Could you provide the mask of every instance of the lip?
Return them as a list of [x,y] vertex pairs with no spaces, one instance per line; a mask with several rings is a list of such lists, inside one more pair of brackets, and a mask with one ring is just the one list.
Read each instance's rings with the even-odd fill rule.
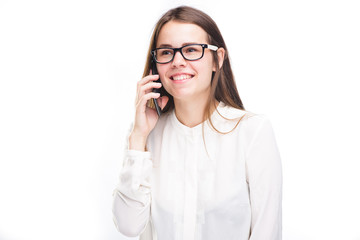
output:
[[[187,82],[187,81],[192,79],[194,76],[194,74],[187,73],[181,72],[182,73],[177,73],[173,74],[170,76],[170,80],[175,83],[182,83]],[[180,79],[176,80],[174,80],[174,77],[178,77],[178,78],[180,77]],[[181,77],[182,75],[185,77]],[[191,77],[188,77],[189,76]]]

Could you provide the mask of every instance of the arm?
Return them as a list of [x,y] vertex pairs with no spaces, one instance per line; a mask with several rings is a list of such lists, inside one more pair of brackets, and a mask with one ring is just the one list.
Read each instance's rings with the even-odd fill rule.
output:
[[167,96],[160,97],[160,94],[152,92],[152,88],[161,88],[161,83],[153,82],[160,77],[157,75],[149,75],[137,82],[137,94],[135,104],[136,109],[134,125],[131,131],[128,144],[129,149],[126,148],[124,161],[120,176],[120,181],[113,193],[113,205],[112,209],[114,222],[117,230],[127,236],[132,237],[140,235],[145,229],[149,221],[150,213],[151,194],[150,187],[150,178],[152,167],[151,153],[145,151],[147,138],[158,120],[158,116],[155,110],[146,106],[146,104],[152,97],[158,99],[161,109],[167,104],[168,98]]
[[150,213],[151,194],[149,181],[149,177],[151,173],[152,165],[151,157],[149,152],[145,152],[133,150],[127,150],[125,156],[124,164],[120,174],[120,181],[113,194],[113,210],[112,208],[114,222],[117,230],[126,236],[131,237],[139,236],[144,231],[149,219]]
[[250,193],[250,198],[252,215],[250,240],[280,240],[282,237],[282,172],[281,161],[274,134],[271,124],[266,118],[261,121],[260,125],[255,132],[248,149],[246,161],[247,167],[247,177]]

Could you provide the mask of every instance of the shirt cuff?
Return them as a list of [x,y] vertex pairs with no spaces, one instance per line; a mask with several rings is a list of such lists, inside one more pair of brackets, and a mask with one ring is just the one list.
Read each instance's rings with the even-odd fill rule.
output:
[[151,158],[151,153],[142,151],[134,150],[126,150],[125,155],[123,167],[120,173],[120,180],[119,184],[116,189],[127,197],[131,199],[136,200],[144,204],[148,202],[150,191],[150,177],[152,170],[153,164]]

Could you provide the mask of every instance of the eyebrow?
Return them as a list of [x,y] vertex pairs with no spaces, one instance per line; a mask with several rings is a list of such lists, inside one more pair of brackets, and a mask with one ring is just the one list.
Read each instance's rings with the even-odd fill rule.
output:
[[[162,44],[157,48],[165,48],[170,47],[168,48],[172,48],[174,47],[170,44]],[[186,45],[195,44],[200,44],[197,42],[185,42],[187,43],[183,43],[182,46],[182,47]]]

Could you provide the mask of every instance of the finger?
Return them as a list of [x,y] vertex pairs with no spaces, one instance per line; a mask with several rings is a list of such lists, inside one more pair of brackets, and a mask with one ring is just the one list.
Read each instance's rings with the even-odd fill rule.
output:
[[145,94],[145,95],[141,97],[140,101],[138,102],[137,109],[138,110],[141,112],[145,112],[146,108],[146,105],[147,101],[151,99],[151,98],[155,98],[156,99],[160,97],[160,93],[151,92],[147,94]]
[[140,99],[141,98],[143,94],[141,94],[141,90],[142,86],[143,86],[148,83],[154,81],[156,81],[159,77],[159,75],[148,75],[137,82],[137,99]]
[[162,84],[158,82],[150,82],[142,86],[140,90],[141,92],[146,93],[150,92],[154,89],[152,88],[161,88]]
[[143,78],[140,80],[139,80],[137,84],[138,88],[139,88],[147,83],[151,81],[155,81],[159,79],[159,75],[155,74],[157,75],[148,75]]
[[141,87],[138,91],[138,99],[139,99],[144,95],[148,93],[153,91],[154,88],[157,89],[161,88],[162,84],[158,82],[150,82]]

